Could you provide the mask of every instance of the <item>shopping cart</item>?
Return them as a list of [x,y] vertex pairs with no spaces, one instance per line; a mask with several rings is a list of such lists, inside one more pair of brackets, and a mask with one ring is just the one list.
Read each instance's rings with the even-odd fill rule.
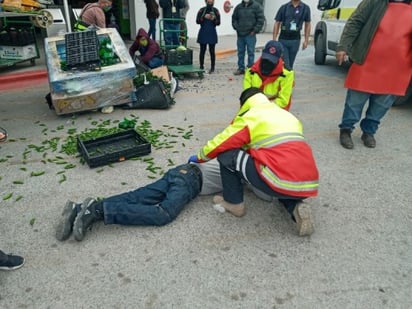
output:
[[[174,74],[178,78],[182,79],[184,74],[189,74],[193,73],[198,74],[199,78],[203,78],[204,70],[198,67],[193,66],[193,51],[187,48],[187,27],[184,19],[163,18],[159,20],[160,39],[159,42],[160,47],[165,56],[166,63],[168,70]],[[178,26],[177,29],[173,29],[165,28],[165,24],[170,23],[177,25],[184,24],[182,32]]]

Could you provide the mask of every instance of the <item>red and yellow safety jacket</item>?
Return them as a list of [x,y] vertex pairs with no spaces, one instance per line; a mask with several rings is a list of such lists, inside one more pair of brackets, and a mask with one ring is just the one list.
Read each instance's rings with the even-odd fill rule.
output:
[[243,81],[243,90],[252,87],[260,88],[269,99],[271,101],[283,109],[290,110],[291,98],[294,85],[294,71],[290,71],[284,68],[284,64],[282,59],[280,59],[277,65],[271,73],[267,77],[260,72],[260,65],[261,57],[253,65],[252,67],[246,70]]
[[258,172],[264,181],[275,191],[285,195],[299,197],[311,197],[317,195],[319,175],[315,161],[310,147],[304,140],[302,124],[297,118],[287,111],[270,102],[265,95],[259,93],[249,98],[241,107],[231,124],[207,143],[197,155],[199,160],[204,162],[213,159],[223,152],[234,149],[242,149],[248,152],[254,160]]

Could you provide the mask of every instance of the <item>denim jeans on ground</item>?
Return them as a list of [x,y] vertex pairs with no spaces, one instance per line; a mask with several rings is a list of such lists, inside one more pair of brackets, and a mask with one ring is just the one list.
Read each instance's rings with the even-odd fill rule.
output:
[[301,202],[303,199],[299,197],[295,197],[283,195],[271,189],[262,179],[259,175],[256,169],[254,159],[249,154],[242,150],[237,149],[235,150],[231,150],[220,154],[217,158],[219,162],[223,189],[223,196],[224,200],[230,203],[237,204],[242,203],[244,190],[242,180],[247,182],[267,195],[275,197],[283,204],[291,215],[297,203]]
[[245,69],[245,53],[247,50],[247,67],[251,67],[252,66],[254,62],[254,58],[256,43],[256,35],[247,35],[245,36],[238,36],[237,39],[237,43],[238,65],[238,69],[244,71]]
[[300,45],[300,40],[288,40],[280,39],[279,42],[283,45],[284,49],[283,53],[284,65],[286,69],[292,70]]
[[202,182],[202,174],[197,166],[189,164],[184,164],[171,169],[160,179],[153,183],[135,190],[107,198],[103,200],[104,220],[105,224],[140,225],[164,225],[174,220],[184,207],[200,193]]
[[149,27],[148,36],[152,38],[154,40],[156,40],[156,19],[154,18],[150,18],[148,19],[149,23]]
[[339,128],[344,129],[349,129],[353,130],[355,128],[355,124],[361,119],[363,109],[367,101],[370,100],[365,114],[365,118],[360,122],[360,127],[363,132],[371,134],[375,134],[378,129],[381,120],[390,108],[395,100],[397,96],[382,94],[372,94],[349,89],[348,88],[347,92],[341,124],[339,124]]
[[180,29],[180,25],[178,22],[177,24],[173,23],[165,22],[164,25],[164,39],[166,47],[167,48],[174,48],[180,45],[179,39]]

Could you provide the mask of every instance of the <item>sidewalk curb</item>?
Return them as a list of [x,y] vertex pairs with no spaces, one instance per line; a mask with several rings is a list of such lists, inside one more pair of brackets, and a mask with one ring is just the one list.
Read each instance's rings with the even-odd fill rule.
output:
[[0,74],[0,91],[7,90],[19,89],[21,88],[47,82],[47,70],[37,70],[33,71],[29,71],[14,73]]
[[224,58],[223,57],[231,55],[236,53],[236,49],[224,49],[216,51],[216,57],[220,58]]

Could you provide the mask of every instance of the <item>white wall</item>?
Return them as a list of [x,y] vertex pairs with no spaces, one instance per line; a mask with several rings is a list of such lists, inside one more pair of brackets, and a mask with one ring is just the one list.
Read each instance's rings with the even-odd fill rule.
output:
[[[143,0],[130,0],[130,12],[133,16],[134,11],[134,19],[131,15],[131,37],[134,38],[138,29],[141,27],[148,29],[148,22],[146,16],[146,8]],[[187,16],[188,36],[192,38],[197,36],[199,25],[196,24],[196,16],[199,9],[205,5],[205,1],[201,0],[189,0],[190,6]],[[225,0],[215,0],[215,7],[219,9],[221,16],[221,25],[217,27],[218,35],[226,35],[235,34],[235,33],[231,25],[231,17],[233,12],[232,8],[229,13],[225,13],[223,7]],[[265,15],[267,22],[266,32],[272,32],[275,14],[280,6],[287,1],[271,0],[265,0]],[[321,12],[316,9],[317,4],[317,0],[305,0],[304,2],[310,6],[312,15],[312,31],[317,23],[316,22],[320,20],[320,16]],[[229,0],[234,7],[241,2],[241,0]],[[160,38],[158,34],[156,38]]]

